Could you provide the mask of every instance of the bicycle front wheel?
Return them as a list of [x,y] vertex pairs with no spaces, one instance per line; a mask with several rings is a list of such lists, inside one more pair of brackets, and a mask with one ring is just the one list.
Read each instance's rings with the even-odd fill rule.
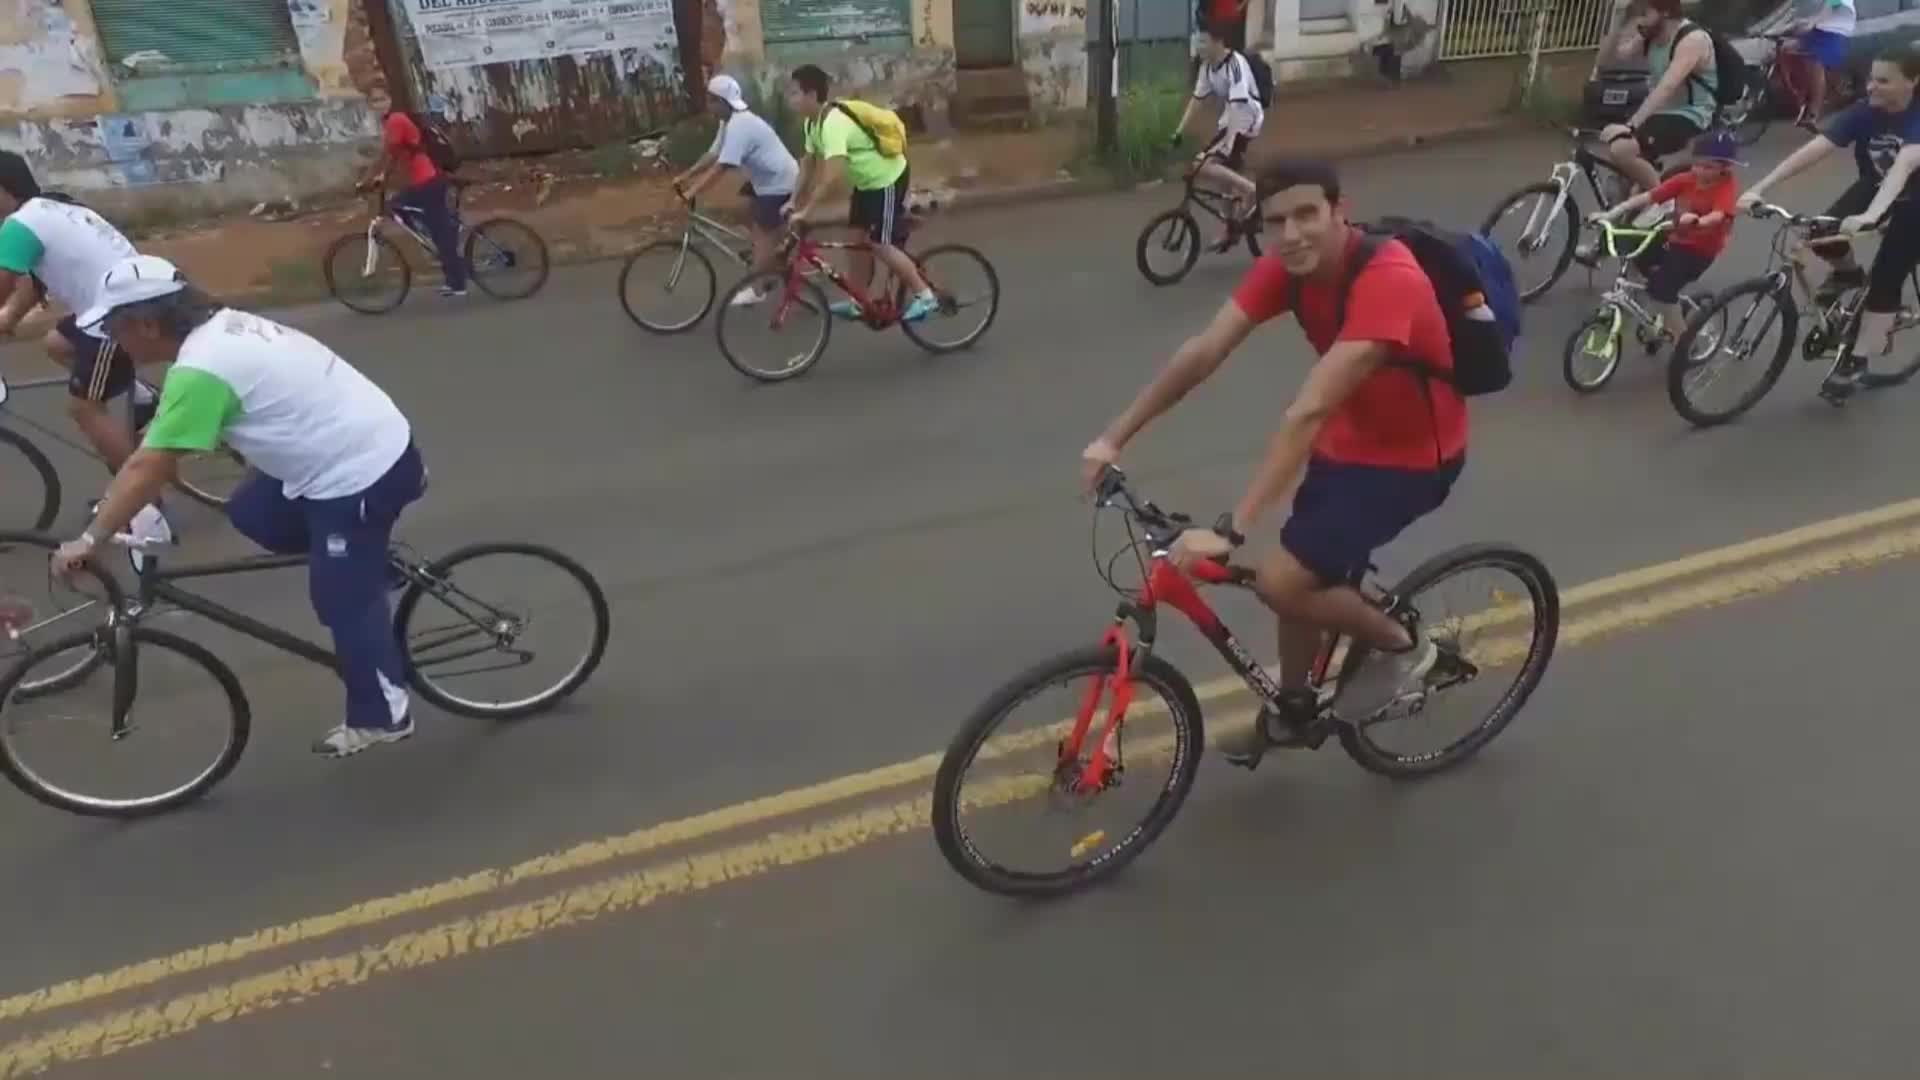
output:
[[[1667,370],[1667,393],[1674,410],[1691,425],[1703,428],[1730,422],[1754,406],[1768,393],[1784,371],[1797,335],[1798,310],[1772,278],[1762,277],[1739,282],[1703,302],[1672,347]],[[1716,392],[1727,376],[1746,376],[1747,389],[1738,391],[1738,378],[1729,404],[1718,404]],[[1706,333],[1718,334],[1718,347],[1706,348],[1698,340]]]
[[[969,347],[983,337],[997,315],[1001,290],[996,271],[984,255],[971,247],[950,244],[934,247],[914,257],[928,286],[933,289],[939,305],[937,310],[921,321],[900,323],[902,330],[915,343],[929,352],[943,354]],[[904,285],[895,291],[899,311],[909,301]]]
[[[0,773],[22,791],[46,805],[84,816],[139,818],[174,810],[202,797],[230,773],[244,752],[250,733],[250,707],[234,673],[204,647],[168,632],[137,626],[113,628],[110,662],[91,667],[85,662],[102,648],[101,631],[79,632],[32,649],[0,679]],[[89,677],[61,682],[47,676],[80,667]],[[112,722],[117,709],[125,712],[126,725],[117,733]]]
[[[1550,290],[1571,265],[1580,229],[1579,210],[1569,192],[1557,215],[1551,211],[1562,190],[1556,184],[1544,181],[1521,187],[1498,202],[1483,222],[1481,232],[1505,251],[1514,268],[1521,301],[1529,304]],[[1516,233],[1510,240],[1498,239],[1503,226]],[[1555,236],[1556,227],[1564,225],[1564,235]],[[1536,275],[1528,285],[1529,275]]]
[[[740,373],[761,382],[779,382],[808,372],[823,354],[830,338],[833,319],[824,293],[814,281],[802,280],[789,290],[787,272],[775,270],[750,274],[726,293],[716,321],[716,337],[723,356]],[[745,303],[734,302],[750,289],[758,299]]]
[[[502,719],[525,716],[551,708],[583,685],[601,662],[610,634],[610,609],[600,585],[584,567],[562,553],[535,544],[489,543],[463,547],[426,565],[404,564],[409,583],[395,610],[395,633],[407,648],[410,683],[429,702],[447,711],[470,717]],[[553,645],[536,652],[524,640],[537,624],[544,633],[550,623],[562,628]],[[528,678],[467,681],[476,676],[505,672],[521,675],[537,667],[543,671]],[[563,612],[557,619],[535,619],[534,600]]]
[[1596,312],[1575,330],[1565,346],[1563,358],[1563,378],[1570,387],[1581,394],[1588,394],[1598,391],[1611,381],[1620,366],[1621,343],[1618,331],[1622,315],[1617,308],[1607,306]]
[[494,218],[475,224],[466,239],[464,252],[474,283],[497,300],[516,300],[530,297],[541,289],[548,279],[550,271],[548,250],[542,237],[529,224],[509,218]]
[[62,492],[60,477],[49,459],[26,437],[6,427],[0,427],[0,487],[7,493],[6,514],[14,520],[3,522],[7,526],[17,526],[37,531],[50,530],[58,514]]
[[[1105,725],[1119,663],[1115,649],[1099,646],[1068,653],[1031,668],[997,690],[974,712],[948,748],[936,776],[932,798],[932,828],[941,853],[960,876],[982,890],[1006,896],[1054,896],[1084,888],[1125,868],[1167,827],[1192,787],[1204,742],[1200,707],[1190,683],[1159,656],[1136,657],[1130,680],[1134,697],[1111,743],[1109,772],[1099,791],[1081,792],[1075,787]],[[1009,823],[1016,804],[1042,798],[1052,814],[1033,824]],[[1110,801],[1144,803],[1144,808],[1122,809],[1111,832],[1089,819]],[[1076,754],[1067,754],[1066,737],[1074,716],[1091,709],[1088,732]],[[1012,714],[1044,700],[1029,716],[1041,726],[1021,731],[1009,730]],[[975,771],[985,774],[975,786],[967,786]],[[970,824],[961,819],[974,811],[981,815]],[[1163,734],[1148,734],[1150,724],[1163,728]]]
[[699,249],[682,240],[661,240],[644,246],[629,257],[620,274],[618,287],[621,306],[631,321],[643,329],[656,334],[677,334],[694,328],[711,310],[717,291],[717,278],[710,259]]
[[398,246],[379,233],[356,232],[338,238],[327,250],[323,259],[323,272],[331,295],[349,309],[362,314],[383,314],[392,310],[405,300],[411,286],[411,269]]
[[1182,207],[1158,214],[1143,228],[1136,242],[1136,265],[1143,277],[1157,287],[1176,283],[1184,278],[1196,264],[1200,251],[1200,229],[1192,214]]
[[[1416,614],[1417,624],[1434,642],[1440,656],[1420,689],[1359,724],[1340,724],[1342,747],[1363,769],[1400,779],[1427,776],[1458,765],[1480,751],[1508,726],[1538,685],[1557,645],[1561,603],[1555,580],[1540,559],[1518,549],[1498,544],[1473,544],[1445,552],[1416,567],[1390,592]],[[1467,716],[1471,722],[1458,734],[1447,735],[1447,716]],[[1424,738],[1410,732],[1434,720],[1443,734]],[[1488,676],[1511,670],[1508,681]],[[1451,595],[1462,599],[1457,609],[1448,600]],[[1479,693],[1488,686],[1499,688],[1489,695]]]

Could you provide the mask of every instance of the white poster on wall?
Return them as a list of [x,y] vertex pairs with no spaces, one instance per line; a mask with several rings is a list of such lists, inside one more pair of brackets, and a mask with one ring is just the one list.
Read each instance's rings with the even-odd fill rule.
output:
[[427,68],[445,69],[628,49],[673,50],[676,40],[670,0],[405,0],[407,12]]

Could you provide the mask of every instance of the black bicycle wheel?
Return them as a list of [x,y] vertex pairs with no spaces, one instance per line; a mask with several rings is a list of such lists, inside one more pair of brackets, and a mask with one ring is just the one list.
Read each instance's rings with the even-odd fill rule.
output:
[[20,501],[21,508],[32,515],[32,520],[4,523],[36,531],[50,529],[57,518],[62,495],[61,481],[51,461],[26,437],[6,427],[0,427],[0,477],[6,491],[26,494]]
[[[1462,763],[1490,743],[1512,721],[1540,682],[1557,644],[1560,616],[1558,585],[1544,564],[1531,554],[1506,545],[1483,543],[1463,546],[1434,556],[1414,569],[1390,591],[1401,604],[1424,616],[1419,623],[1440,648],[1440,659],[1428,677],[1429,690],[1361,725],[1341,724],[1339,732],[1343,749],[1364,769],[1400,780],[1432,775]],[[1517,658],[1521,661],[1513,681],[1468,732],[1436,750],[1404,754],[1381,746],[1375,730],[1385,724],[1425,715],[1435,701],[1442,701],[1490,671]],[[1427,617],[1418,598],[1445,581],[1482,568],[1508,574],[1526,595],[1529,611],[1525,632],[1506,634],[1485,646],[1468,646],[1459,639],[1470,628],[1520,622],[1502,590],[1493,590],[1493,607],[1463,618],[1444,620]]]
[[1244,233],[1246,245],[1249,252],[1256,259],[1262,255],[1262,247],[1260,238],[1262,231],[1262,224],[1256,216],[1249,229]]
[[1750,68],[1748,72],[1748,89],[1742,99],[1730,112],[1727,122],[1740,146],[1751,146],[1758,142],[1769,128],[1776,107],[1770,82],[1766,81],[1767,71],[1757,71]]
[[[52,574],[49,560],[65,538],[48,533],[36,532],[0,532],[0,665],[10,665],[48,639],[101,624],[122,607],[125,598],[116,578],[103,570],[98,559],[89,562],[74,581],[63,581]],[[102,662],[101,654],[77,658],[69,670],[38,672],[16,689],[29,693],[54,692],[77,683]]]
[[[1201,709],[1191,685],[1175,668],[1157,656],[1136,657],[1131,681],[1158,696],[1172,720],[1173,738],[1160,752],[1172,755],[1171,773],[1144,817],[1117,842],[1082,860],[1076,844],[1071,866],[1054,872],[1012,870],[982,851],[960,819],[963,808],[1010,803],[1031,794],[1052,794],[1071,799],[1086,799],[1060,791],[1063,773],[1077,773],[1080,761],[1055,766],[1052,777],[1041,776],[1028,783],[1004,780],[988,784],[988,793],[968,800],[961,791],[968,771],[976,762],[999,756],[982,750],[1014,709],[1046,689],[1073,679],[1111,676],[1117,669],[1117,652],[1110,647],[1097,646],[1057,656],[1022,673],[998,689],[972,714],[946,751],[934,783],[930,821],[941,853],[958,874],[980,889],[1005,896],[1040,897],[1060,895],[1084,888],[1123,869],[1165,829],[1192,788],[1204,742]],[[1103,711],[1096,713],[1096,724],[1105,721]],[[1042,730],[1039,742],[1052,733]]]
[[[1580,230],[1579,211],[1570,191],[1562,205],[1561,219],[1566,224],[1566,236],[1556,244],[1552,237],[1554,222],[1546,217],[1561,189],[1556,183],[1541,181],[1518,189],[1497,202],[1482,224],[1481,232],[1505,250],[1516,271],[1516,283],[1523,303],[1530,303],[1549,291],[1571,266]],[[1521,211],[1519,235],[1510,245],[1497,239],[1497,228],[1516,211]],[[1521,272],[1528,265],[1546,270],[1546,277],[1530,287],[1522,284],[1525,274]]]
[[[521,717],[549,709],[578,689],[594,673],[604,654],[610,633],[610,609],[600,585],[582,565],[558,551],[538,545],[508,542],[469,545],[414,569],[395,611],[395,633],[407,645],[410,683],[427,701],[457,715],[496,719]],[[560,580],[576,586],[587,603],[589,632],[578,656],[562,665],[553,681],[530,692],[490,698],[471,697],[446,685],[455,677],[531,666],[539,654],[520,646],[520,639],[535,623],[529,600],[501,598],[499,590],[473,583],[475,562],[490,558],[514,563],[505,588],[518,589],[535,570],[527,565],[530,559],[560,572]],[[437,600],[442,614],[431,616],[431,625],[413,626],[423,599]]]
[[1571,334],[1563,350],[1563,378],[1572,389],[1582,394],[1588,394],[1598,391],[1608,384],[1617,372],[1621,361],[1621,340],[1614,330],[1622,317],[1617,309],[1607,306],[1591,316]]
[[[1173,284],[1183,279],[1196,264],[1200,251],[1200,229],[1192,214],[1183,207],[1164,212],[1151,219],[1138,236],[1136,244],[1136,264],[1141,274],[1150,282],[1158,286]],[[1156,269],[1150,262],[1150,255],[1156,251],[1172,254],[1174,258],[1167,269]]]
[[[997,315],[1001,292],[996,270],[983,254],[971,247],[947,243],[913,255],[928,285],[934,290],[940,308],[919,322],[900,322],[901,329],[915,344],[932,353],[943,354],[971,347],[989,330]],[[903,306],[909,301],[904,285],[896,287],[896,303]]]
[[[830,339],[834,318],[822,289],[812,280],[802,280],[790,294],[785,270],[771,270],[749,275],[727,292],[716,320],[716,338],[725,360],[740,373],[761,382],[780,382],[809,372],[823,354]],[[756,304],[735,305],[732,298],[750,288],[764,298]],[[751,358],[763,350],[777,359],[762,365]],[[775,340],[770,352],[764,339]]]
[[[97,679],[85,679],[54,692],[21,693],[21,684],[39,681],[28,678],[42,665],[69,668],[68,654],[99,649],[101,631],[88,631],[69,635],[33,649],[0,677],[0,771],[16,787],[43,804],[86,817],[140,818],[173,810],[199,799],[226,777],[240,760],[250,736],[250,706],[234,673],[207,649],[187,639],[148,627],[124,625],[112,629],[113,664],[100,667],[113,681],[103,688],[108,704],[95,725],[81,721],[65,698]],[[110,735],[111,710],[118,701],[131,709],[141,655],[149,650],[174,654],[174,658],[211,676],[228,709],[228,720],[216,754],[185,781],[138,797],[88,794],[48,775],[37,750],[22,753],[28,737],[22,732],[34,703],[47,702],[60,713],[55,724],[61,736],[96,735],[103,752],[127,756],[145,752],[170,753],[178,748],[173,737],[141,747],[144,726],[137,711],[126,735],[118,740]],[[125,770],[111,768],[102,771],[120,774]]]
[[464,253],[474,283],[497,300],[517,300],[532,296],[544,286],[550,274],[549,255],[543,237],[527,223],[509,218],[492,218],[474,225],[466,237]]
[[717,291],[717,276],[709,258],[688,240],[661,240],[644,246],[629,256],[620,273],[618,287],[621,306],[631,321],[643,329],[656,334],[677,334],[691,329],[707,316],[713,305]]
[[249,467],[243,455],[223,444],[215,451],[183,455],[174,486],[196,501],[215,509],[225,508],[234,491],[247,475]]
[[[1900,365],[1889,367],[1883,364],[1877,371],[1871,368],[1861,373],[1857,382],[1864,389],[1883,389],[1904,384],[1920,371],[1920,347],[1915,347],[1913,352]],[[1908,314],[1920,310],[1920,272],[1910,276],[1907,283],[1912,292],[1902,298],[1899,313],[1896,317],[1895,330],[1896,341],[1901,332],[1915,328],[1916,323]]]
[[[1674,410],[1691,425],[1703,428],[1728,423],[1757,404],[1781,377],[1797,337],[1797,310],[1790,298],[1783,299],[1772,278],[1760,277],[1736,283],[1706,301],[1671,348],[1667,371],[1667,393]],[[1701,376],[1710,370],[1723,370],[1728,366],[1747,367],[1777,321],[1782,334],[1754,385],[1724,410],[1702,406],[1699,399],[1717,377],[1703,381]],[[1703,328],[1718,325],[1719,347],[1703,356],[1696,356],[1696,338]]]
[[404,301],[410,290],[411,269],[400,248],[385,236],[377,233],[357,232],[340,237],[331,244],[323,257],[323,273],[331,295],[350,310],[371,315],[388,313]]

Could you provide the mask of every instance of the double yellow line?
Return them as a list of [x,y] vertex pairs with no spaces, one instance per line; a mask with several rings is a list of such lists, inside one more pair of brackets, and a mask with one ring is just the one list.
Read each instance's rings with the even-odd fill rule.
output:
[[[565,849],[503,868],[492,869],[0,1000],[0,1033],[47,1013],[142,991],[167,981],[221,969],[339,934],[408,919],[566,875],[575,875],[748,828],[788,822],[758,838],[692,854],[392,936],[383,942],[255,972],[210,987],[134,1004],[56,1029],[22,1033],[0,1047],[0,1078],[33,1074],[60,1063],[101,1057],[401,971],[420,968],[681,895],[844,852],[928,825],[929,797],[924,793],[820,821],[799,821],[820,810],[847,807],[882,793],[927,785],[941,758],[935,753]],[[1595,581],[1562,592],[1561,648],[1833,574],[1920,553],[1920,498],[1813,524]],[[1227,678],[1197,687],[1202,702],[1219,702],[1245,694],[1239,679]],[[1218,735],[1250,722],[1245,703],[1235,716],[1209,718],[1209,731]],[[990,801],[1009,801],[1031,793],[1011,779],[992,789]]]

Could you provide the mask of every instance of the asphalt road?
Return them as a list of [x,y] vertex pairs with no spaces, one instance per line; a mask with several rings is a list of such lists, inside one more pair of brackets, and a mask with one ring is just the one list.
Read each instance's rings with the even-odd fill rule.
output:
[[[1405,794],[1322,758],[1242,777],[1210,765],[1182,822],[1117,888],[1038,914],[986,900],[944,871],[922,830],[771,874],[689,893],[533,942],[488,923],[486,956],[420,965],[420,955],[485,947],[415,940],[354,976],[271,971],[475,912],[406,903],[343,934],[223,966],[218,954],[170,964],[179,980],[110,975],[66,1008],[0,1004],[0,1041],[55,1031],[32,1052],[0,1045],[0,1076],[54,1046],[80,1055],[74,1075],[196,1076],[251,1067],[281,1075],[518,1074],[625,1075],[647,1066],[687,1075],[1075,1075],[1182,1065],[1238,1074],[1279,1062],[1348,1075],[1459,1073],[1898,1074],[1896,964],[1875,945],[1905,916],[1899,721],[1900,596],[1913,574],[1896,566],[1658,625],[1563,655],[1527,716],[1476,768]],[[377,321],[319,307],[292,314],[385,384],[415,419],[435,480],[403,531],[425,550],[500,537],[552,543],[591,566],[614,604],[614,639],[601,673],[561,712],[508,727],[427,714],[414,741],[340,764],[312,760],[305,747],[339,710],[331,677],[196,622],[176,624],[236,663],[254,702],[256,738],[238,772],[193,811],[131,826],[70,818],[0,791],[2,995],[18,995],[590,841],[914,757],[940,747],[989,686],[1031,661],[1097,635],[1111,605],[1087,557],[1087,508],[1072,497],[1077,449],[1231,288],[1247,256],[1212,256],[1180,287],[1153,289],[1131,265],[1137,226],[1174,197],[1165,189],[953,217],[928,232],[988,251],[1004,282],[1000,321],[976,351],[927,359],[902,337],[842,327],[820,368],[792,385],[750,386],[719,360],[709,330],[659,340],[624,322],[608,265],[563,271],[537,301],[454,310],[427,294]],[[1445,543],[1498,537],[1540,552],[1565,587],[1908,497],[1902,469],[1920,447],[1899,393],[1834,410],[1813,398],[1819,373],[1802,364],[1740,425],[1702,435],[1671,414],[1655,362],[1635,361],[1605,393],[1577,401],[1559,380],[1559,347],[1594,300],[1577,274],[1528,315],[1525,367],[1512,390],[1475,406],[1472,462],[1451,503],[1383,555],[1389,577]],[[1208,516],[1233,498],[1310,356],[1293,326],[1278,326],[1136,446],[1128,465],[1159,501]],[[1372,160],[1347,170],[1355,209],[1476,223],[1500,192],[1545,174],[1554,144],[1523,138]],[[311,628],[302,581],[210,589],[267,620]],[[1757,271],[1769,230],[1747,223],[1710,282]],[[189,514],[186,556],[238,550],[207,517]],[[82,1030],[92,1016],[205,991],[178,1009]],[[1778,194],[1811,208],[1842,181],[1836,171]],[[1222,606],[1262,650],[1272,637],[1249,603]],[[94,474],[66,455],[71,522]],[[1219,671],[1185,643],[1169,650],[1204,679]],[[251,1007],[224,1001],[240,976],[258,976]],[[221,1023],[266,1001],[297,1006]]]

